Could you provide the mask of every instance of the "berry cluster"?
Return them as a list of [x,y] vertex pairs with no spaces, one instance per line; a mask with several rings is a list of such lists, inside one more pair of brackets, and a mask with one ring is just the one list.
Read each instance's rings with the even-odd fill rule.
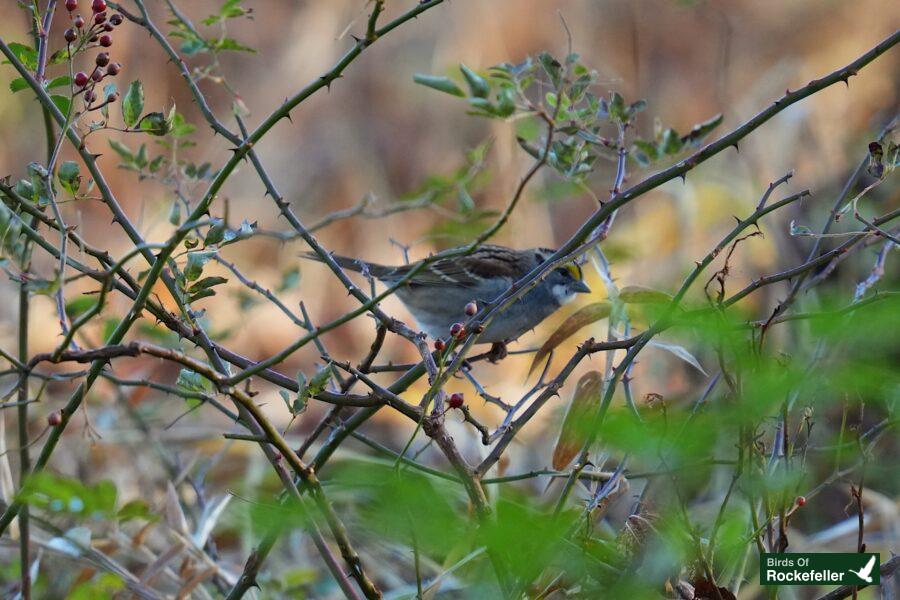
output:
[[[92,15],[88,26],[84,17],[73,12],[78,9],[78,0],[66,0],[65,5],[73,24],[73,28],[65,29],[64,38],[69,45],[76,44],[75,50],[94,48],[110,48],[113,43],[111,32],[125,20],[122,15],[117,13],[108,17],[106,12],[107,6],[105,0],[93,0],[91,6]],[[95,58],[95,66],[91,72],[79,71],[74,76],[74,82],[78,93],[83,93],[84,102],[91,110],[118,100],[118,92],[110,92],[100,106],[91,106],[97,99],[96,85],[107,77],[114,77],[122,71],[121,63],[111,61],[109,53],[101,50]]]

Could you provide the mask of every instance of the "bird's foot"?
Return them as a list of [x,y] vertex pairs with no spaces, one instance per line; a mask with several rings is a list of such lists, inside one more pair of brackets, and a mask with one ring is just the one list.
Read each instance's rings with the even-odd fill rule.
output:
[[496,364],[508,356],[508,350],[505,342],[494,342],[488,354],[488,359],[491,363]]

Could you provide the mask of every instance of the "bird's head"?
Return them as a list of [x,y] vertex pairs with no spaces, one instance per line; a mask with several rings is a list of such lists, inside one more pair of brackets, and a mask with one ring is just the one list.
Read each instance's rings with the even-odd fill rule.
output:
[[[575,295],[581,293],[590,293],[590,289],[583,279],[583,272],[579,264],[572,262],[556,268],[547,275],[545,282],[549,287],[553,296],[561,305],[569,302],[574,299]],[[544,262],[554,251],[547,249],[541,249],[541,253],[538,258],[540,262]]]

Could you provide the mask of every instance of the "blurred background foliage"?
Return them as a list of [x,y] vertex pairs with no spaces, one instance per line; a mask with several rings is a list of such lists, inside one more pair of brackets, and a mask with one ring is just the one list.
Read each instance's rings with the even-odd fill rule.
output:
[[[750,352],[749,337],[712,318],[662,334],[661,340],[687,349],[702,369],[661,348],[646,348],[631,374],[631,389],[645,420],[637,422],[618,396],[598,436],[604,447],[594,466],[611,471],[626,454],[630,480],[586,526],[577,501],[552,514],[562,483],[543,476],[489,485],[498,525],[473,532],[461,487],[446,478],[401,469],[359,441],[348,440],[322,478],[365,560],[394,599],[416,593],[411,546],[417,547],[426,577],[451,569],[439,588],[448,597],[490,597],[495,588],[486,554],[494,554],[537,594],[583,580],[582,597],[623,598],[655,593],[692,555],[692,536],[719,530],[715,569],[734,570],[749,546],[746,497],[717,512],[734,470],[709,459],[734,460],[737,432],[749,428],[770,453],[780,407],[789,395],[798,451],[790,467],[745,484],[755,499],[765,496],[790,507],[801,493],[809,502],[791,519],[791,549],[856,550],[856,532],[849,487],[860,475],[840,471],[864,458],[869,548],[887,559],[898,547],[898,478],[894,406],[900,395],[897,303],[888,300],[851,315],[774,326],[767,334],[765,353]],[[450,77],[463,87],[460,62],[479,72],[547,50],[564,57],[568,45],[561,14],[583,62],[598,72],[597,97],[616,90],[628,101],[647,100],[634,133],[652,140],[657,122],[681,133],[722,113],[718,133],[731,130],[785,92],[852,60],[900,25],[900,7],[883,1],[714,1],[452,0],[377,42],[330,87],[291,113],[256,148],[285,197],[329,251],[394,264],[473,239],[502,210],[531,160],[515,138],[535,138],[534,122],[468,116],[465,102],[414,83],[414,73]],[[802,263],[812,240],[789,235],[790,222],[816,230],[871,141],[897,111],[900,53],[890,52],[843,85],[836,85],[784,111],[739,145],[625,207],[602,246],[617,284],[674,292],[697,260],[755,207],[767,185],[793,169],[790,191],[809,188],[813,195],[763,219],[760,236],[738,245],[726,284],[732,294],[759,277]],[[153,523],[173,505],[166,484],[179,483],[179,496],[197,530],[212,519],[215,547],[236,572],[269,522],[292,529],[261,575],[259,597],[339,597],[339,591],[309,544],[300,512],[273,505],[280,486],[254,444],[221,440],[229,421],[204,407],[178,419],[190,406],[184,399],[103,381],[93,388],[84,417],[68,430],[52,471],[73,478],[33,483],[55,498],[93,503],[84,509],[46,505],[61,528],[84,525],[74,513],[101,515],[135,536],[134,522]],[[216,66],[201,86],[217,115],[237,111],[252,125],[332,65],[366,23],[363,1],[247,1],[253,15],[228,21],[228,35],[239,45],[211,55],[188,35],[176,38],[192,67]],[[124,80],[142,79],[148,107],[177,106],[188,197],[197,197],[230,150],[206,125],[175,67],[143,30],[126,24],[118,31],[113,55],[127,67]],[[300,262],[303,242],[258,236],[223,249],[221,256],[294,308],[302,299],[314,324],[328,322],[356,305],[324,267]],[[540,172],[496,242],[516,247],[555,246],[568,238],[608,193],[616,162],[600,160],[580,186],[547,168]],[[169,186],[144,176],[153,157],[174,152],[146,137],[147,163],[141,164],[138,140],[100,131],[92,140],[113,189],[146,240],[163,241],[173,231],[178,202]],[[268,358],[295,340],[302,331],[278,309],[239,285],[228,285],[200,303],[213,336],[252,359]],[[580,375],[603,368],[603,354],[584,361],[559,395],[524,429],[492,475],[501,476],[548,468],[565,408]],[[1,173],[24,178],[27,162],[44,160],[42,121],[31,95],[0,93]],[[236,227],[244,220],[267,232],[286,229],[249,164],[243,164],[221,192],[215,213]],[[833,273],[816,296],[800,299],[805,311],[844,307],[872,267],[878,246],[854,254]],[[65,216],[86,238],[120,256],[131,248],[102,203],[86,199],[61,205]],[[529,355],[512,355],[500,367],[479,364],[474,372],[490,393],[514,402],[534,383]],[[298,445],[328,408],[315,401],[294,421],[276,389],[263,387],[257,400]],[[362,317],[322,337],[333,357],[352,361],[367,352],[375,330],[370,319]],[[34,352],[51,351],[59,341],[52,297],[38,296],[33,305],[29,341]],[[691,408],[719,368],[715,347],[727,337],[729,366],[747,375],[740,396],[728,397],[721,382],[696,415]],[[729,312],[729,324],[766,319],[789,288],[784,282],[762,288]],[[117,582],[83,571],[37,581],[47,598],[88,581],[85,598],[115,593]],[[364,430],[390,448],[401,449],[415,425],[383,410]],[[150,359],[118,359],[118,376],[176,384],[178,369]],[[16,285],[0,280],[0,345],[14,348]],[[321,365],[318,351],[310,345],[279,366],[283,373],[312,376]],[[32,412],[35,433],[72,386],[53,382]],[[453,414],[448,425],[467,457],[487,454],[478,436]],[[494,426],[498,416],[462,378],[447,387],[466,394],[472,411]],[[869,215],[898,207],[897,186],[884,185],[866,198]],[[27,14],[19,9],[0,21],[3,39],[28,40]],[[537,348],[578,304],[555,316],[511,349]],[[646,578],[604,579],[604,570],[625,566],[634,553],[643,553]],[[419,360],[411,345],[392,339],[379,360],[407,363]],[[641,524],[628,519],[649,475],[657,487]],[[605,320],[561,344],[556,357],[568,357],[586,336],[606,337]],[[179,6],[198,23],[221,3],[193,0]],[[632,327],[640,330],[653,320],[653,305],[629,305]],[[415,443],[417,461],[447,471],[439,451]],[[586,268],[592,303],[606,298],[605,285],[594,269]],[[877,289],[896,289],[898,273],[893,255]],[[160,343],[177,343],[148,321],[139,334]],[[668,162],[665,156],[648,171],[631,163],[626,186]],[[692,308],[705,304],[701,279],[685,300]],[[224,265],[210,261],[203,274],[234,278]],[[51,275],[54,261],[36,254],[34,271]],[[410,321],[399,301],[387,299],[386,312]],[[168,20],[163,2],[149,2],[158,25]],[[364,213],[330,222],[320,220],[343,208]],[[546,578],[554,563],[566,565],[565,581]],[[71,299],[92,285],[79,280],[66,287]],[[685,528],[680,506],[688,506],[698,532]],[[403,395],[415,404],[427,385],[423,381]],[[104,530],[94,544],[117,544],[116,535]],[[12,552],[0,580],[14,581]],[[410,3],[387,2],[389,18]],[[103,323],[86,332],[99,345]],[[809,370],[809,359],[823,347],[824,358]],[[111,306],[121,313],[129,305],[120,297]],[[13,79],[10,67],[2,67],[3,83]],[[741,596],[763,594],[751,584]]]

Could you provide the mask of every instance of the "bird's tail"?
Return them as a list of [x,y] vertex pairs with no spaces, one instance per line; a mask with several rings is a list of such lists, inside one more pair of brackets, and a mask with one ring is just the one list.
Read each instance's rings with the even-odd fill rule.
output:
[[[332,254],[332,257],[338,265],[345,269],[361,273],[366,272],[374,277],[378,279],[384,278],[395,271],[395,268],[382,265],[375,263],[371,263],[348,257]],[[308,259],[320,262],[325,262],[315,252],[303,252],[301,256]]]

